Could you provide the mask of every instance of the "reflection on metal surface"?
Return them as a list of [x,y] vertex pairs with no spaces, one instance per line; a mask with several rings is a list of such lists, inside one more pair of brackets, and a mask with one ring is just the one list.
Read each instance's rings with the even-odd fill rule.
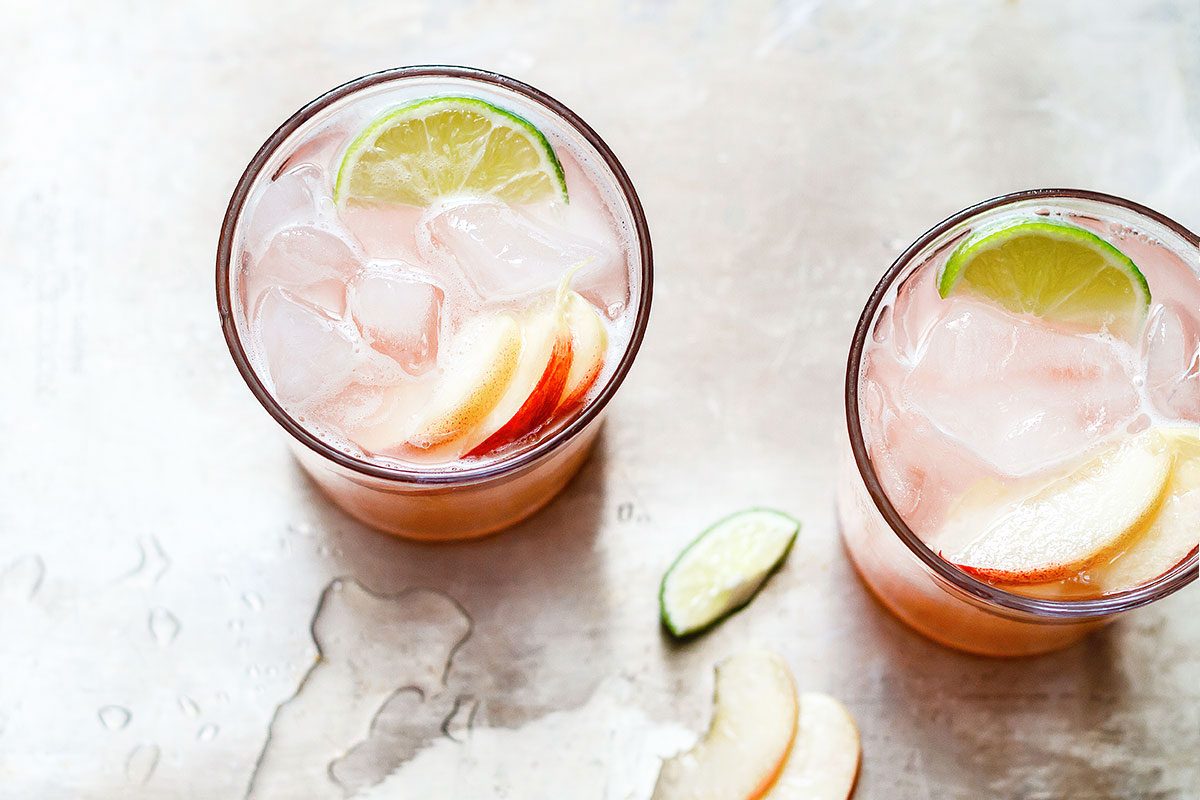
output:
[[323,593],[310,629],[319,655],[293,696],[277,708],[246,796],[255,800],[296,797],[299,792],[314,800],[339,798],[377,781],[441,733],[442,724],[453,711],[455,698],[443,690],[455,654],[470,635],[473,624],[464,609],[446,594],[426,589],[413,589],[389,596],[377,595],[353,580],[338,579],[329,584]]

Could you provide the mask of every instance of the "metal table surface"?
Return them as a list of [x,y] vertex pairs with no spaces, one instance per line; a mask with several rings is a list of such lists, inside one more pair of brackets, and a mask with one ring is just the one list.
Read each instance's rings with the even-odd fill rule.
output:
[[[839,543],[832,501],[843,361],[853,323],[871,286],[901,248],[939,218],[984,197],[1031,186],[1082,186],[1129,196],[1200,228],[1200,7],[1193,2],[846,2],[746,0],[738,3],[368,2],[6,3],[0,33],[0,263],[8,297],[0,349],[0,798],[212,798],[257,797],[644,798],[658,760],[707,724],[713,662],[741,648],[764,644],[786,655],[802,689],[832,692],[856,714],[864,739],[859,798],[1184,798],[1200,794],[1200,619],[1195,588],[1133,614],[1064,653],[1003,662],[960,655],[924,641],[881,610],[854,577]],[[643,352],[614,404],[595,457],[550,508],[514,530],[479,542],[437,547],[394,540],[362,528],[324,501],[291,460],[282,435],[239,380],[218,331],[211,273],[219,220],[239,171],[270,131],[305,100],[346,79],[390,65],[435,62],[480,65],[530,81],[572,106],[608,140],[637,183],[655,235],[656,302]],[[797,513],[805,527],[788,563],[751,606],[705,637],[683,646],[666,642],[656,622],[656,582],[679,548],[713,518],[758,503]],[[323,641],[320,678],[302,682],[318,655],[313,633]]]

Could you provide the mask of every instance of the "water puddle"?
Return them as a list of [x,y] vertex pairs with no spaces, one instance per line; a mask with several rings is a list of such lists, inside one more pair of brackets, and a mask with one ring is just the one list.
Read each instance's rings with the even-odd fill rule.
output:
[[441,734],[441,727],[455,706],[444,685],[454,654],[471,633],[471,621],[462,607],[443,593],[418,588],[390,596],[376,595],[353,580],[334,580],[324,591],[311,627],[319,656],[292,697],[277,708],[246,796],[255,800],[304,797],[310,800],[341,800],[353,791],[376,782]]

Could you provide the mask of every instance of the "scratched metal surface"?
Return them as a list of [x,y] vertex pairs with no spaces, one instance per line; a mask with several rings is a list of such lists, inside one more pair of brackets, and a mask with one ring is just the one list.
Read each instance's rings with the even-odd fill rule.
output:
[[[766,2],[525,3],[457,2],[106,4],[7,0],[0,29],[0,257],[6,297],[0,358],[0,798],[211,798],[254,797],[643,797],[659,755],[683,744],[707,721],[712,662],[739,648],[764,643],[787,656],[802,688],[836,694],[857,714],[865,746],[859,798],[1186,798],[1200,793],[1200,621],[1194,587],[1054,656],[1014,663],[966,657],[926,643],[881,612],[855,580],[836,539],[832,482],[843,355],[862,299],[898,250],[940,217],[983,197],[1037,185],[1078,185],[1129,196],[1200,228],[1200,8],[1193,2]],[[463,62],[515,75],[551,92],[590,120],[622,158],[641,192],[653,230],[658,274],[654,315],[641,357],[615,403],[596,456],[551,508],[515,530],[479,543],[437,547],[391,540],[363,529],[323,501],[294,465],[278,432],[238,379],[218,332],[210,272],[220,216],[240,169],[271,129],[310,97],[346,79],[390,65]],[[669,645],[656,627],[655,584],[679,547],[713,518],[754,503],[783,507],[805,520],[791,560],[750,608],[692,645]]]

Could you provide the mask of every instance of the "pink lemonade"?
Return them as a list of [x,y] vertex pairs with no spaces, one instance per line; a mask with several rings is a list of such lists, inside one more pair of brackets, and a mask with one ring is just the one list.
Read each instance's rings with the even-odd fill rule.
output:
[[284,127],[291,129],[243,180],[247,187],[230,243],[228,286],[235,341],[264,403],[307,448],[297,448],[299,459],[335,500],[369,524],[406,535],[440,539],[474,535],[505,527],[548,501],[580,465],[597,431],[593,419],[628,367],[648,311],[649,244],[639,205],[617,161],[591,130],[551,99],[510,79],[458,68],[414,68],[363,78],[314,102]]
[[[847,549],[864,580],[887,606],[920,631],[951,646],[991,655],[1020,655],[1064,646],[1126,606],[1140,604],[1195,578],[1200,521],[1200,273],[1196,236],[1152,213],[1070,192],[1017,198],[953,218],[911,249],[873,309],[857,356],[856,417],[850,420],[873,482],[888,502],[873,496],[855,458],[844,464],[839,503]],[[1069,287],[1044,315],[1014,312],[1002,299],[1014,286],[946,292],[944,276],[953,253],[976,235],[1027,224],[1069,227],[1067,237],[1116,248],[1143,275],[1149,298],[1125,323],[1081,324],[1059,313],[1083,291]],[[898,518],[908,530],[901,533],[883,514]]]

